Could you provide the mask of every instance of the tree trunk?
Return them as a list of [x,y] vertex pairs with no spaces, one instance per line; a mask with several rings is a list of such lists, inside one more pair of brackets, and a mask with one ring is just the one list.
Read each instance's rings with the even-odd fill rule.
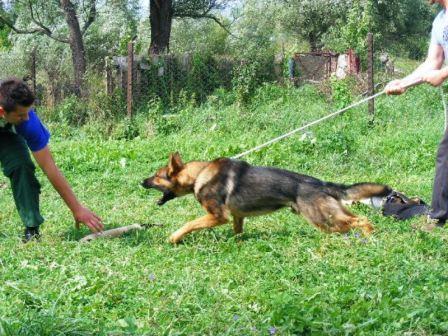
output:
[[311,52],[314,52],[318,50],[319,49],[318,44],[318,40],[315,34],[311,33],[308,35],[308,39],[310,46]]
[[67,24],[69,28],[69,43],[72,54],[72,60],[74,72],[75,86],[75,91],[76,95],[81,96],[83,93],[83,88],[84,76],[86,71],[86,67],[85,52],[83,38],[80,27],[79,22],[75,8],[73,4],[70,0],[60,0],[60,4],[63,11],[65,15],[65,19]]
[[151,35],[151,42],[149,52],[151,55],[156,54],[160,54],[166,51],[169,51],[169,45],[171,30],[173,11],[172,4],[172,0],[150,0],[150,13]]

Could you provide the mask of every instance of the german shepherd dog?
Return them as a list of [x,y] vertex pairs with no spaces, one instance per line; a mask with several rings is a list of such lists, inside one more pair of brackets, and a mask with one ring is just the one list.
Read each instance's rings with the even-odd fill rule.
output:
[[356,216],[343,206],[343,201],[352,202],[376,196],[381,197],[387,196],[392,190],[387,186],[373,183],[360,183],[352,185],[345,185],[322,181],[316,178],[277,168],[252,166],[246,162],[227,158],[220,158],[213,161],[194,161],[183,164],[179,153],[170,154],[168,165],[158,170],[155,175],[144,180],[141,185],[147,189],[154,188],[163,192],[163,196],[156,204],[162,205],[174,198],[193,193],[202,206],[206,210],[207,214],[186,224],[170,236],[170,242],[177,243],[181,241],[185,235],[197,230],[214,227],[228,222],[231,214],[233,218],[233,229],[236,234],[242,233],[244,218],[269,213],[284,207],[291,207],[293,212],[301,214],[310,222],[323,231],[328,233],[337,232],[346,232],[353,228],[360,228],[364,235],[369,235],[373,230],[371,223],[365,218]]

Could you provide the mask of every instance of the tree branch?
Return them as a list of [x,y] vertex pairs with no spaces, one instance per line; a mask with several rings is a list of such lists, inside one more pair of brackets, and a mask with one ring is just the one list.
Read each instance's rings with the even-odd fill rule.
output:
[[192,18],[199,19],[203,18],[210,19],[214,21],[223,29],[230,35],[234,37],[238,37],[231,32],[230,31],[217,17],[211,14],[205,14],[207,13],[199,14],[195,14],[191,13],[189,14],[176,14],[176,17],[181,18]]
[[43,33],[41,29],[40,28],[36,28],[31,30],[18,29],[20,28],[15,27],[13,23],[8,19],[0,15],[0,22],[6,25],[14,31],[15,33],[20,34],[26,34]]
[[[69,39],[60,37],[54,35],[54,34],[49,28],[45,26],[38,20],[37,21],[34,15],[34,12],[31,1],[28,1],[28,9],[29,7],[32,22],[38,26],[39,28],[33,33],[39,33],[44,34],[53,39],[59,42],[65,43],[69,43]],[[17,32],[14,28],[13,30]]]
[[86,21],[81,31],[82,35],[86,34],[85,33],[94,21],[95,21],[97,13],[96,8],[96,0],[91,0],[90,2],[90,6],[88,16]]

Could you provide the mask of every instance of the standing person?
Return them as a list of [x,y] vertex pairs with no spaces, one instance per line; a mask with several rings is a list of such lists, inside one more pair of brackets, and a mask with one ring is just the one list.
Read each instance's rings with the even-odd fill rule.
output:
[[[429,0],[429,4],[439,4],[444,8],[437,16],[434,21],[432,26],[431,39],[426,60],[409,75],[402,79],[392,81],[386,86],[385,91],[388,94],[403,94],[406,90],[406,85],[413,83],[419,80],[430,84],[434,86],[440,86],[448,77],[448,67],[443,64],[448,58],[448,0]],[[448,218],[448,131],[444,135],[438,149],[432,199],[432,209],[428,218],[428,224],[425,228],[430,230],[437,226],[443,226]]]
[[39,204],[40,185],[35,176],[35,167],[30,157],[29,150],[31,151],[35,160],[55,189],[59,194],[73,214],[76,224],[83,223],[93,232],[103,231],[102,220],[78,201],[69,184],[56,165],[48,144],[50,136],[49,132],[41,122],[36,113],[33,106],[35,99],[34,95],[28,86],[21,80],[12,77],[0,83],[0,161],[3,172],[10,180],[15,204],[21,219],[25,226],[24,243],[39,237],[39,226],[45,221],[40,213]]

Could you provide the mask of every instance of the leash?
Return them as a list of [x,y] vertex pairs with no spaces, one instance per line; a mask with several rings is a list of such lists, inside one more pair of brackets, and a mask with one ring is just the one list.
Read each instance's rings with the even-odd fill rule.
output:
[[[234,159],[238,159],[244,156],[268,146],[285,138],[289,137],[298,132],[306,129],[312,126],[320,123],[326,120],[334,117],[348,110],[364,103],[382,95],[385,94],[385,90],[380,92],[361,100],[346,107],[314,121],[307,124],[275,138],[253,148],[232,157],[230,158]],[[417,79],[417,80],[408,84],[403,87],[406,89],[415,86],[422,83],[422,79]]]

